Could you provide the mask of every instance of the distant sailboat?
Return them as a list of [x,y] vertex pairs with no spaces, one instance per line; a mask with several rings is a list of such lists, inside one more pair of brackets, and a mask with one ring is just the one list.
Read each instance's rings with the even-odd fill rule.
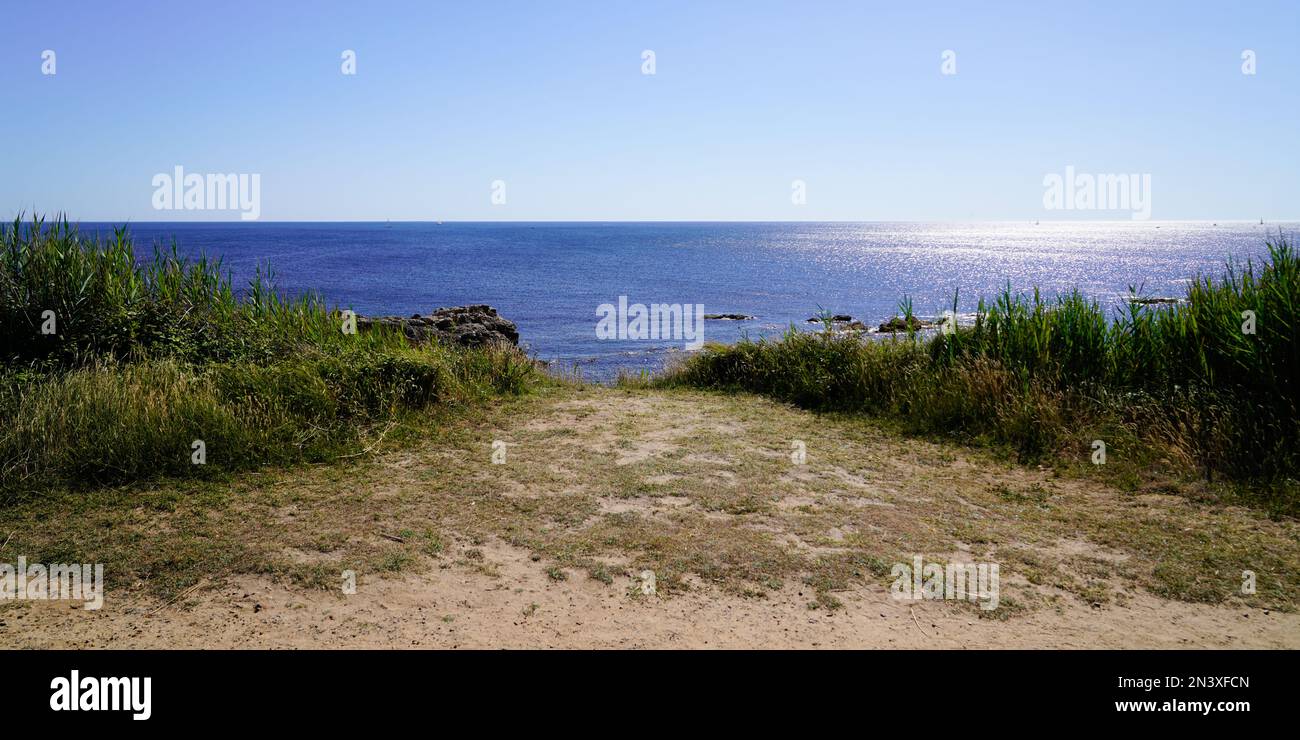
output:
[[391,219],[390,219],[386,221],[386,228],[391,229],[392,227],[391,223]]

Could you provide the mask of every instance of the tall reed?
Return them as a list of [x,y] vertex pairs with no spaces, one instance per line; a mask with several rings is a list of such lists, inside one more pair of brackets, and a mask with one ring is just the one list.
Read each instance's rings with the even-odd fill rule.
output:
[[[498,395],[524,393],[544,379],[533,362],[513,347],[470,350],[430,344],[412,347],[399,332],[378,330],[344,335],[339,317],[315,294],[289,299],[275,292],[268,275],[258,272],[245,290],[236,291],[216,261],[183,259],[176,248],[155,248],[150,258],[138,259],[128,231],[118,228],[107,241],[86,237],[64,219],[33,220],[0,227],[0,501],[50,489],[121,483],[159,475],[209,476],[264,464],[326,459],[355,452],[372,427],[430,408],[479,403]],[[196,440],[203,443],[207,459],[197,465],[191,453]]]
[[1210,476],[1217,472],[1239,479],[1296,479],[1300,473],[1300,421],[1296,382],[1300,359],[1300,255],[1282,235],[1267,242],[1268,259],[1261,265],[1228,263],[1221,277],[1199,276],[1176,304],[1147,305],[1135,293],[1109,317],[1101,305],[1076,291],[1048,298],[1036,290],[1027,295],[1005,289],[988,301],[980,300],[973,325],[925,338],[914,335],[875,342],[829,332],[811,334],[792,330],[778,341],[746,341],[733,346],[710,346],[667,374],[660,382],[760,392],[808,407],[897,417],[918,430],[991,438],[1014,444],[1025,457],[1041,456],[1068,446],[1077,453],[1079,424],[1112,425],[1165,448],[1176,447]]

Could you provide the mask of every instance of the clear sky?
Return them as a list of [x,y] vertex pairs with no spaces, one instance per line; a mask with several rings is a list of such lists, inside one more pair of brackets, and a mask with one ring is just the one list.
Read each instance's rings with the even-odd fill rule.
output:
[[[1127,214],[1047,211],[1043,205],[1045,175],[1065,172],[1150,174],[1152,219],[1296,219],[1300,207],[1300,2],[1098,2],[707,2],[603,0],[599,2],[123,2],[6,2],[0,46],[0,214],[65,211],[75,220],[238,220],[238,212],[154,211],[152,178],[179,165],[192,173],[258,173],[262,220],[956,220],[1127,218]],[[343,75],[341,54],[356,52],[356,75]],[[806,182],[806,204],[791,202],[794,180]],[[42,74],[42,53],[55,51],[55,75]],[[956,74],[942,74],[943,51],[955,52]],[[1256,75],[1241,73],[1246,49],[1255,51]],[[494,180],[505,182],[505,204],[491,203]],[[646,49],[655,52],[655,75],[641,73]]]

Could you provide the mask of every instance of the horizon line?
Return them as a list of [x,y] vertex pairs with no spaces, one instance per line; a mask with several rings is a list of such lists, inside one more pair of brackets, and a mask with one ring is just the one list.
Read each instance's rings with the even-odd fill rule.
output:
[[[630,224],[873,224],[892,223],[915,224],[1105,224],[1224,223],[1244,223],[1255,224],[1257,220],[1248,218],[1130,219],[852,219],[812,219],[792,220],[770,219],[507,219],[487,220],[465,219],[346,219],[242,220],[189,220],[69,219],[69,223],[173,224],[238,225],[335,223],[340,224]],[[1263,218],[1263,225],[1278,223],[1300,223],[1300,217],[1294,218]],[[30,217],[19,215],[8,220],[30,221]],[[42,217],[46,221],[63,220],[60,216]]]

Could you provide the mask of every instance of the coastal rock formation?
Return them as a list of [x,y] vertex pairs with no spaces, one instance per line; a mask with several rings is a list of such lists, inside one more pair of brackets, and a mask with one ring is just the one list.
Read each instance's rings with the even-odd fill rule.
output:
[[738,321],[755,319],[757,317],[749,315],[736,313],[724,313],[720,314],[705,314],[703,318],[707,320],[733,320]]
[[[869,327],[862,322],[853,318],[851,315],[843,314],[837,314],[828,317],[831,323],[831,329],[838,333],[858,333],[870,331]],[[825,323],[825,319],[821,317],[813,317],[808,319],[806,323],[816,323],[820,324]]]
[[[936,327],[938,324],[911,316],[906,318],[895,316],[880,324],[874,331],[881,333],[896,333],[914,331]],[[837,314],[829,317],[832,330],[838,333],[852,333],[873,332],[871,328],[860,320],[854,319],[851,315]],[[808,318],[807,323],[824,323],[825,319],[820,317]]]
[[904,318],[895,316],[887,321],[879,325],[878,332],[885,333],[893,333],[915,331],[935,326],[933,323],[921,320],[914,316]]
[[438,308],[426,317],[416,314],[408,318],[399,316],[357,317],[357,329],[363,332],[377,326],[398,327],[411,341],[422,342],[434,339],[442,343],[473,347],[494,343],[507,343],[518,346],[519,335],[515,324],[499,315],[493,307],[485,304]]

